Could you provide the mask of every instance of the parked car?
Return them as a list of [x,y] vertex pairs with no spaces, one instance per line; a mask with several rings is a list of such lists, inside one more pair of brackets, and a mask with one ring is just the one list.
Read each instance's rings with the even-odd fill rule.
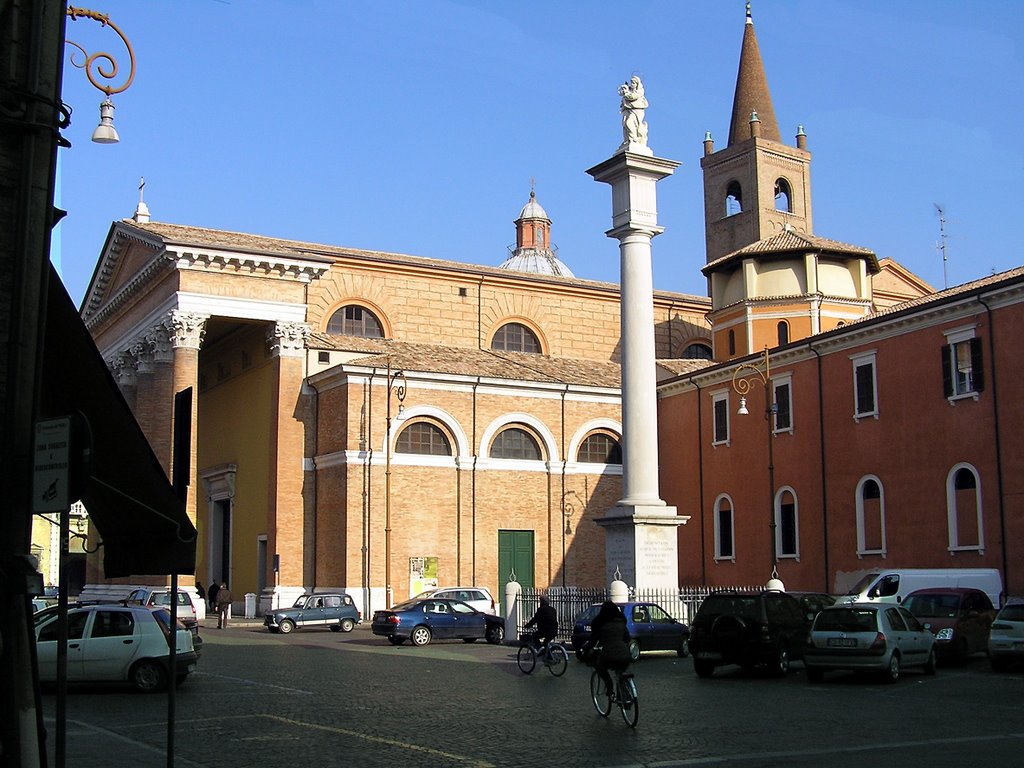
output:
[[327,627],[332,631],[350,632],[358,624],[362,622],[361,612],[357,609],[351,596],[344,593],[322,593],[320,594],[305,594],[299,597],[291,607],[269,611],[265,615],[264,623],[270,632],[287,634],[298,628]]
[[497,616],[497,604],[489,591],[482,587],[445,587],[436,588],[422,592],[411,599],[425,599],[429,598],[461,600],[480,612]]
[[1008,603],[998,612],[990,629],[988,650],[991,666],[994,671],[1003,671],[1016,662],[1024,662],[1024,602]]
[[951,660],[963,664],[974,653],[987,650],[990,628],[996,616],[996,611],[986,593],[980,590],[971,588],[938,588],[917,590],[906,597],[903,605],[936,636],[936,650],[940,660]]
[[709,595],[704,599],[691,624],[688,646],[694,661],[694,670],[699,677],[709,678],[717,666],[735,664],[750,668],[762,665],[779,676],[786,675],[792,660],[802,658],[810,622],[805,608],[796,597],[781,591],[767,590],[760,593],[719,592]]
[[809,592],[795,592],[791,591],[786,593],[796,598],[800,603],[805,613],[808,622],[812,622],[818,613],[825,608],[835,604],[837,601],[837,596],[825,593]]
[[[197,655],[201,655],[203,641],[199,633],[199,624],[196,610],[189,593],[179,589],[177,593],[177,617],[182,623],[193,635],[193,645]],[[129,593],[122,603],[126,605],[139,605],[147,607],[164,607],[170,610],[170,589],[165,587],[150,587],[136,589]]]
[[375,611],[372,622],[372,630],[375,635],[385,636],[392,645],[400,645],[407,640],[418,646],[426,645],[433,639],[461,639],[468,643],[484,637],[491,644],[500,644],[505,636],[504,618],[480,612],[465,602],[447,599],[419,599],[415,598],[388,609]]
[[[163,608],[118,604],[114,605],[87,605],[68,610],[67,678],[69,682],[127,682],[142,692],[153,692],[165,687],[169,678],[168,640],[171,624],[170,612]],[[40,681],[46,683],[56,682],[57,676],[58,614],[53,612],[34,624]],[[198,665],[191,632],[179,621],[176,633],[176,684],[180,685]]]
[[[650,602],[628,602],[620,605],[626,617],[627,627],[631,638],[629,648],[633,661],[638,661],[642,651],[673,650],[681,657],[687,656],[687,642],[690,632],[686,624],[676,620],[657,604]],[[578,658],[581,658],[582,648],[591,637],[591,623],[600,610],[601,604],[594,604],[578,616],[574,623],[571,639]]]
[[812,627],[804,654],[804,665],[809,682],[822,682],[825,671],[838,670],[871,671],[882,673],[887,682],[896,683],[905,667],[921,666],[926,674],[934,674],[936,667],[935,636],[918,621],[913,614],[901,606],[876,602],[869,604],[838,605],[821,610]]

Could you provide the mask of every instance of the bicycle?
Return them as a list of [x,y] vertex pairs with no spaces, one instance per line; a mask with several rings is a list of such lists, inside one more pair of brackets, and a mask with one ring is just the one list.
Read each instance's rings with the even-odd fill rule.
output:
[[633,728],[637,725],[639,713],[639,706],[637,690],[633,674],[616,670],[609,670],[609,674],[614,678],[615,692],[609,692],[599,671],[595,669],[591,677],[591,689],[592,699],[596,710],[601,717],[608,717],[613,703],[618,706],[625,722],[629,727]]
[[564,645],[556,641],[550,641],[539,648],[535,647],[532,637],[521,638],[521,644],[517,653],[517,665],[525,675],[533,672],[539,656],[552,675],[558,677],[565,673],[568,663],[568,652]]

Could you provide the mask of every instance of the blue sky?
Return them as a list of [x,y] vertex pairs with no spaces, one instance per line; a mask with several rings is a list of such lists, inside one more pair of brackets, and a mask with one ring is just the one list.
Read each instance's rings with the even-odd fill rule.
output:
[[[359,2],[340,0],[94,0],[131,39],[138,63],[134,85],[114,98],[119,145],[91,144],[102,96],[65,57],[63,99],[74,110],[61,160],[60,205],[69,212],[59,228],[61,272],[73,299],[82,300],[111,223],[134,213],[141,176],[153,220],[490,265],[502,263],[515,236],[512,222],[528,199],[533,178],[561,258],[581,278],[618,282],[618,244],[603,234],[611,225],[610,189],[584,172],[611,155],[622,140],[616,86],[636,72],[646,83],[651,148],[682,166],[658,185],[659,222],[666,230],[653,244],[655,288],[705,296],[703,190],[699,164],[705,130],[725,147],[744,21],[744,0],[458,2],[454,0]],[[946,210],[948,284],[953,285],[1024,264],[1016,242],[1024,175],[1022,56],[1024,2],[1012,0],[753,0],[755,26],[784,142],[803,124],[810,152],[815,234],[871,248],[881,257],[892,257],[938,289],[944,285],[936,202]],[[108,50],[127,67],[118,38],[92,20],[68,22],[68,37],[89,50]]]

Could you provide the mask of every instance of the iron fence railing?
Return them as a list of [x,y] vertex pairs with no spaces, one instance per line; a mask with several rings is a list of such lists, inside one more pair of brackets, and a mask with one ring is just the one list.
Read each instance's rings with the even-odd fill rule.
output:
[[[517,606],[510,606],[517,623],[515,634],[507,631],[508,640],[515,640],[525,631],[524,626],[536,612],[541,597],[545,597],[557,612],[559,627],[558,639],[567,643],[571,638],[572,628],[577,616],[592,605],[610,599],[610,590],[606,588],[571,587],[552,587],[548,589],[523,588],[520,593]],[[689,624],[705,597],[710,594],[722,591],[763,592],[764,586],[717,587],[695,586],[686,586],[676,589],[657,589],[639,590],[629,589],[629,601],[643,601],[656,603],[675,619]]]

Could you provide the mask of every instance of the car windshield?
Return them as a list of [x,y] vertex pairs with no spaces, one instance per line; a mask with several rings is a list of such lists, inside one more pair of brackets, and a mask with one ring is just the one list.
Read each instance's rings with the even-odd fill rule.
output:
[[711,595],[703,601],[698,612],[698,616],[711,619],[723,614],[738,616],[753,621],[761,621],[760,598],[756,595]]
[[822,610],[818,615],[812,628],[816,631],[869,632],[876,631],[876,611],[872,609],[843,608]]
[[870,573],[861,578],[847,593],[847,595],[858,595],[865,591],[880,575],[876,572]]
[[306,600],[308,599],[309,595],[302,595],[293,603],[292,608],[301,608],[305,607]]
[[997,618],[1008,621],[1024,621],[1024,604],[1014,604],[1003,607]]
[[425,599],[430,597],[435,594],[439,590],[431,589],[420,593],[410,599],[410,601],[415,600]]
[[942,594],[926,593],[908,596],[904,603],[904,607],[916,616],[928,618],[950,618],[956,616],[959,608],[960,596],[953,594]]

